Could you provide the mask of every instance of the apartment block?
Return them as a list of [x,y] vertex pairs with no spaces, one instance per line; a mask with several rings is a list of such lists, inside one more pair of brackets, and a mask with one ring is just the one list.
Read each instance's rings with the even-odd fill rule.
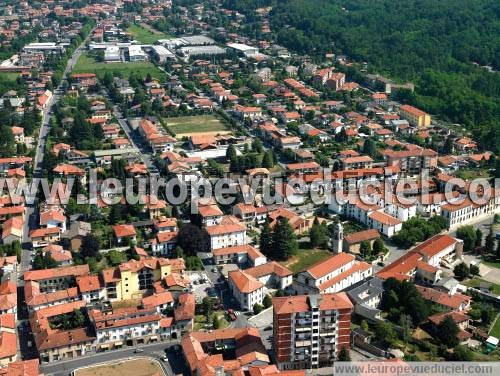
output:
[[278,297],[273,298],[273,338],[277,364],[280,370],[291,369],[307,369],[331,366],[342,348],[350,349],[350,332],[351,314],[354,307],[345,293],[317,294]]

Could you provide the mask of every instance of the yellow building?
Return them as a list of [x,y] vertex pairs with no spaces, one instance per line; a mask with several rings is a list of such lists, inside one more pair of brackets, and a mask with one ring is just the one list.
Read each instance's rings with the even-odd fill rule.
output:
[[154,283],[166,277],[171,274],[171,264],[168,259],[162,258],[148,257],[137,261],[133,260],[127,262],[120,265],[116,268],[103,270],[102,275],[108,298],[112,300],[127,300],[141,298],[145,290],[152,289]]
[[401,105],[399,109],[400,115],[410,123],[410,125],[415,126],[420,128],[422,127],[426,127],[430,126],[431,122],[431,116],[425,112],[419,109],[409,105]]

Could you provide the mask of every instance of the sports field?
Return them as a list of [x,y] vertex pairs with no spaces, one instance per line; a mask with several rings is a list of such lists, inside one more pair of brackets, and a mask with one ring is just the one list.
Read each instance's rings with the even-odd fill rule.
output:
[[213,115],[200,115],[198,116],[191,116],[168,118],[163,119],[168,128],[175,134],[177,138],[188,137],[193,134],[201,133],[208,134],[230,134],[231,132],[223,122]]
[[133,62],[111,63],[98,62],[92,57],[86,54],[82,54],[78,60],[73,70],[73,73],[94,73],[99,76],[103,76],[107,72],[113,73],[114,72],[120,73],[123,77],[127,77],[132,73],[137,73],[144,77],[149,73],[154,78],[160,79],[164,78],[164,73],[157,68],[152,62]]
[[75,371],[75,376],[151,376],[159,374],[162,375],[164,374],[160,366],[156,362],[143,358],[139,358],[141,359],[127,360],[110,364],[99,365],[92,367],[79,369]]
[[169,36],[161,32],[155,30],[149,27],[145,27],[141,25],[133,23],[127,28],[127,32],[131,33],[133,38],[139,42],[145,44],[152,44],[160,39],[165,39]]

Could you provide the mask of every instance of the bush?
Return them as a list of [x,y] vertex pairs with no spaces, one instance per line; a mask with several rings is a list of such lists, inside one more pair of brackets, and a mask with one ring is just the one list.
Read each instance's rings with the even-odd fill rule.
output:
[[255,303],[253,307],[253,311],[254,315],[256,315],[260,313],[264,308],[261,304]]
[[263,306],[266,308],[268,308],[272,306],[272,300],[271,296],[267,294],[264,298],[263,301]]

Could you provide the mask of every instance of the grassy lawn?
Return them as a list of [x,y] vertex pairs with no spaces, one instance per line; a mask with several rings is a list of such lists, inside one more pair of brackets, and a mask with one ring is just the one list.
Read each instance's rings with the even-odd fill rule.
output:
[[500,261],[494,261],[491,260],[487,261],[482,261],[480,262],[487,266],[500,269]]
[[165,39],[169,37],[169,36],[161,32],[144,27],[138,24],[132,24],[127,28],[127,32],[131,33],[134,39],[141,43],[146,44],[152,44],[160,39]]
[[135,359],[133,360],[127,360],[109,364],[95,366],[76,370],[75,372],[75,376],[151,376],[164,374],[158,363],[147,359]]
[[332,256],[332,253],[326,250],[318,249],[299,249],[295,255],[285,262],[281,263],[288,268],[294,273],[296,273],[305,269],[316,263],[325,259],[328,257]]
[[472,180],[478,178],[488,178],[489,174],[487,170],[485,169],[461,169],[457,171],[456,176],[464,180]]
[[132,307],[136,307],[141,304],[141,299],[131,299],[129,300],[124,300],[112,302],[111,304],[113,308],[113,309],[128,308]]
[[16,81],[17,77],[21,74],[14,72],[0,72],[0,80]]
[[480,282],[491,283],[492,288],[491,292],[495,294],[500,295],[500,285],[486,281],[486,280],[479,278],[475,278],[461,283],[467,286],[475,288],[479,288]]
[[496,320],[494,323],[489,334],[498,338],[500,338],[500,317],[498,314]]
[[113,73],[114,72],[122,74],[122,76],[127,77],[132,73],[137,73],[144,77],[149,73],[150,73],[153,78],[162,79],[164,78],[164,73],[159,70],[152,62],[137,62],[115,63],[108,63],[98,62],[92,57],[86,54],[82,54],[78,60],[73,70],[73,73],[94,73],[102,77],[107,72]]
[[222,121],[213,115],[200,115],[198,116],[191,116],[167,118],[163,118],[163,120],[171,132],[175,133],[177,137],[189,136],[194,133],[210,133],[214,134],[221,133],[230,133],[230,131]]
[[[214,316],[218,316],[217,317],[219,321],[219,329],[224,329],[228,327],[229,327],[230,323],[226,320],[225,316],[224,311],[220,310],[221,311],[216,311],[212,314],[210,319],[212,323],[212,321]],[[196,315],[194,320],[193,331],[197,331],[205,329],[205,325],[207,324],[206,316],[204,315]]]

